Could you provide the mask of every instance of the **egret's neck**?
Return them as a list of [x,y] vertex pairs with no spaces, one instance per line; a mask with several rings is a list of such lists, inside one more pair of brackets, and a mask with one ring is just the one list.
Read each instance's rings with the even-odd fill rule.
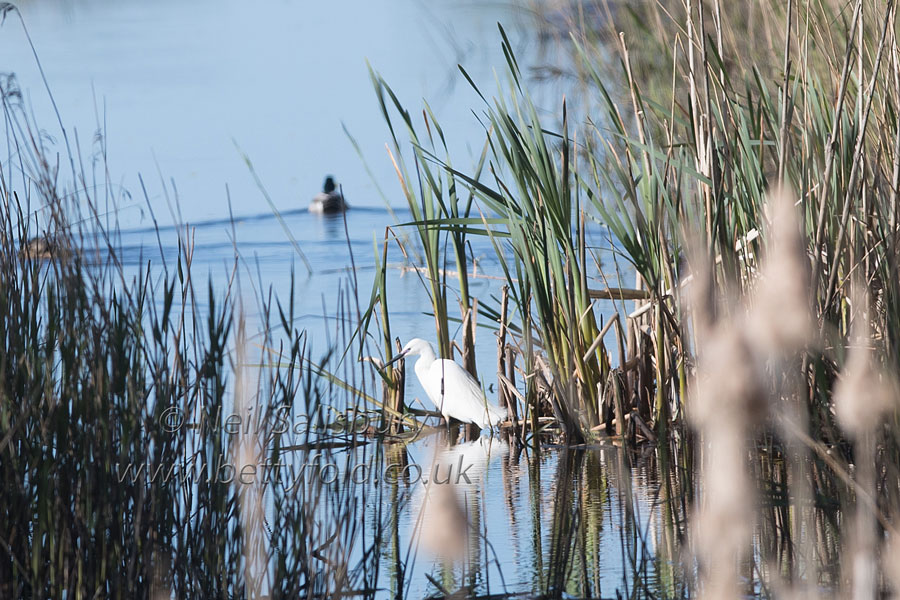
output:
[[436,359],[435,353],[431,347],[426,347],[421,350],[415,367],[418,371],[419,368],[425,369],[429,368]]
[[429,346],[421,351],[414,367],[415,372],[422,386],[434,404],[440,409],[442,403],[440,397],[440,392],[435,390],[434,382],[429,377],[430,370],[436,359],[433,349]]

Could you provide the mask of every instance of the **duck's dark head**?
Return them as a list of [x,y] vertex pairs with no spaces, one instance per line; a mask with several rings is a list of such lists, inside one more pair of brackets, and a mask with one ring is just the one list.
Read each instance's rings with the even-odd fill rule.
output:
[[330,193],[334,191],[336,187],[333,176],[329,175],[325,177],[323,188],[324,193]]

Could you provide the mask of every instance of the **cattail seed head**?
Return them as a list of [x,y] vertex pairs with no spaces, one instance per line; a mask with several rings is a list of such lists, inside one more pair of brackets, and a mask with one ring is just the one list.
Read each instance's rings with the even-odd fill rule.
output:
[[767,208],[769,219],[769,236],[766,255],[752,296],[747,328],[748,340],[762,353],[770,355],[784,355],[798,352],[808,345],[815,332],[811,307],[809,264],[807,256],[807,242],[801,232],[793,194],[784,189],[779,189],[769,194]]
[[750,345],[740,329],[729,324],[720,324],[710,331],[701,345],[695,395],[691,414],[695,425],[702,429],[707,426],[714,427],[723,420],[736,421],[750,425],[761,422],[765,417],[768,406],[766,393],[762,385],[761,371]]
[[860,340],[850,348],[848,359],[834,392],[834,406],[837,419],[843,429],[849,434],[857,437],[876,430],[887,415],[895,410],[898,394],[897,383],[894,378],[876,363],[873,350],[867,345],[872,342]]

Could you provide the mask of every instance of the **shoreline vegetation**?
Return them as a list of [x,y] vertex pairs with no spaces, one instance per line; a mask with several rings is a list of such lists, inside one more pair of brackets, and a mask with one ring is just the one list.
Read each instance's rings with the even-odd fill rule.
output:
[[[371,81],[389,133],[388,155],[413,221],[389,227],[375,247],[375,286],[360,290],[354,269],[367,258],[351,254],[352,270],[334,305],[341,318],[333,348],[318,356],[296,323],[293,273],[290,298],[276,298],[262,281],[254,287],[261,330],[247,331],[237,253],[228,286],[204,285],[192,275],[193,236],[182,229],[176,257],[147,255],[146,266],[126,277],[105,207],[115,204],[108,168],[88,172],[77,154],[57,159],[32,121],[13,77],[0,78],[7,142],[16,159],[0,168],[0,479],[0,597],[403,597],[415,559],[399,540],[398,512],[413,496],[403,478],[377,483],[317,478],[292,489],[219,480],[212,465],[323,461],[347,472],[363,462],[377,470],[409,464],[406,449],[433,414],[407,408],[404,362],[382,369],[402,346],[391,332],[389,247],[398,247],[430,295],[437,353],[460,361],[510,412],[499,430],[505,461],[526,461],[540,496],[540,453],[559,452],[548,531],[539,529],[535,588],[492,595],[481,576],[499,559],[479,530],[477,507],[468,513],[439,492],[423,535],[465,564],[459,576],[445,556],[439,579],[427,574],[435,597],[610,596],[600,585],[599,537],[605,518],[590,509],[615,486],[622,504],[622,589],[631,597],[875,597],[900,592],[900,424],[896,418],[900,389],[900,58],[894,2],[647,1],[630,4],[583,3],[543,16],[548,40],[560,38],[570,55],[571,75],[592,99],[571,110],[563,97],[552,116],[537,107],[502,26],[498,30],[507,64],[495,94],[478,88],[462,66],[459,74],[484,100],[474,111],[485,127],[485,142],[472,168],[460,167],[430,106],[407,108],[373,67]],[[630,489],[630,467],[650,460],[660,489],[658,530],[645,524]],[[498,296],[474,297],[469,286],[476,269],[469,246],[476,237],[491,244],[502,273]],[[140,477],[120,478],[119,465],[138,464],[150,471],[196,458],[207,476],[155,485]],[[223,422],[160,428],[171,414],[242,415],[255,427],[228,433]],[[477,372],[474,343],[478,329],[496,334],[496,373]],[[585,232],[604,227],[616,264],[604,265]],[[315,419],[314,427],[280,429],[284,407]],[[597,447],[615,451],[601,469]],[[96,180],[105,181],[106,196],[94,196]],[[477,446],[478,430],[461,433]]]

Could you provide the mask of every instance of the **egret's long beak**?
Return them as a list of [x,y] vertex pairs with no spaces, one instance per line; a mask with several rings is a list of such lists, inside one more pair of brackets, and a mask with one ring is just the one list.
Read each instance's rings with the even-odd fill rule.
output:
[[408,351],[402,351],[398,354],[392,359],[383,365],[383,368],[386,368],[391,365],[395,363],[406,356],[408,353]]

